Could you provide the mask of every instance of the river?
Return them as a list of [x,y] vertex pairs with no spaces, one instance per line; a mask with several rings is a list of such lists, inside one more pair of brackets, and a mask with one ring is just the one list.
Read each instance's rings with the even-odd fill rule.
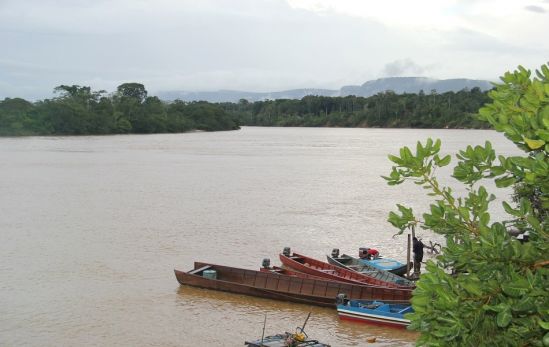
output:
[[[488,138],[499,154],[514,153],[513,145],[496,132],[483,130],[343,129],[329,128],[273,128],[245,127],[239,131],[154,135],[0,138],[0,346],[242,346],[245,339],[259,338],[267,314],[266,334],[294,330],[312,312],[306,331],[312,337],[336,346],[362,346],[367,337],[377,337],[378,346],[411,346],[417,335],[411,332],[338,321],[335,310],[179,286],[172,269],[189,270],[195,260],[254,269],[258,269],[263,258],[270,258],[273,265],[284,247],[321,259],[335,247],[346,253],[356,254],[359,246],[370,246],[391,257],[405,260],[405,238],[391,238],[395,231],[385,220],[397,202],[424,209],[429,201],[421,188],[411,184],[391,188],[379,176],[389,174],[391,164],[386,157],[404,145],[415,146],[415,142],[430,137],[443,139],[443,153],[452,153],[470,143],[481,144]],[[423,240],[439,240],[435,234],[418,231]],[[444,182],[452,183],[448,171],[440,171]],[[498,192],[504,198],[509,192]]]

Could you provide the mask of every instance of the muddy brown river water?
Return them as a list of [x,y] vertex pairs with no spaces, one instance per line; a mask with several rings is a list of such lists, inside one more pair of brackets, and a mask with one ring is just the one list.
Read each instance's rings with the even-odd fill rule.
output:
[[[363,346],[368,337],[377,336],[377,346],[412,346],[416,333],[339,321],[334,310],[180,286],[175,280],[173,269],[191,269],[194,260],[257,269],[265,257],[278,264],[277,254],[285,247],[321,259],[335,247],[346,253],[356,254],[359,246],[372,246],[388,257],[405,260],[404,237],[392,238],[394,231],[386,221],[387,215],[397,202],[424,209],[428,201],[421,189],[411,184],[396,188],[387,186],[380,177],[391,170],[387,155],[430,136],[443,139],[444,152],[452,153],[470,143],[478,144],[489,138],[499,153],[510,153],[515,149],[500,135],[492,131],[458,130],[279,128],[245,127],[240,131],[160,135],[0,138],[0,346],[242,346],[245,339],[259,338],[267,314],[266,334],[295,330],[312,311],[306,330],[310,336],[335,346]],[[424,240],[437,240],[436,236],[419,230]],[[441,172],[444,181],[451,182],[448,172]]]

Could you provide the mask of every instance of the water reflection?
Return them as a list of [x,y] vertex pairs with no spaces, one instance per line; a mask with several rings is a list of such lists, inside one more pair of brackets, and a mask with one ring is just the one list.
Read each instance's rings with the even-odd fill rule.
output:
[[387,328],[364,324],[339,320],[335,309],[285,302],[186,286],[180,286],[177,290],[175,301],[180,309],[192,314],[196,319],[202,322],[210,322],[218,317],[232,317],[228,320],[223,321],[225,331],[237,330],[249,332],[248,338],[256,338],[261,336],[264,316],[267,315],[267,323],[266,334],[274,334],[289,331],[293,332],[296,327],[302,325],[310,311],[312,316],[308,322],[305,330],[310,337],[337,346],[359,346],[365,344],[368,338],[375,337],[378,346],[401,346],[412,345],[417,336],[415,332],[399,329]]

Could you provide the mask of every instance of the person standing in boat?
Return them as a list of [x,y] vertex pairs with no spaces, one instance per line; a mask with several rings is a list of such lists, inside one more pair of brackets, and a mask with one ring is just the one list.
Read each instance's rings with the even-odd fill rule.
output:
[[415,237],[413,237],[413,243],[414,263],[414,273],[419,275],[421,270],[421,264],[423,257],[423,251],[424,245],[421,240],[419,240]]

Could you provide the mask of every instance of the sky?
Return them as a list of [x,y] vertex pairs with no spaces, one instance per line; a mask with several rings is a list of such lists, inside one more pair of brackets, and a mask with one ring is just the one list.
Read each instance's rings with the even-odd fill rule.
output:
[[53,87],[63,84],[78,84],[111,91],[124,82],[142,82],[151,95],[160,91],[209,91],[223,89],[267,92],[299,88],[318,88],[337,89],[345,85],[359,85],[371,79],[399,76],[422,76],[440,79],[466,78],[496,81],[503,73],[521,65],[532,70],[549,61],[549,0],[389,0],[379,1],[357,0],[16,0],[0,0],[0,98],[21,97],[32,100],[53,97]]

